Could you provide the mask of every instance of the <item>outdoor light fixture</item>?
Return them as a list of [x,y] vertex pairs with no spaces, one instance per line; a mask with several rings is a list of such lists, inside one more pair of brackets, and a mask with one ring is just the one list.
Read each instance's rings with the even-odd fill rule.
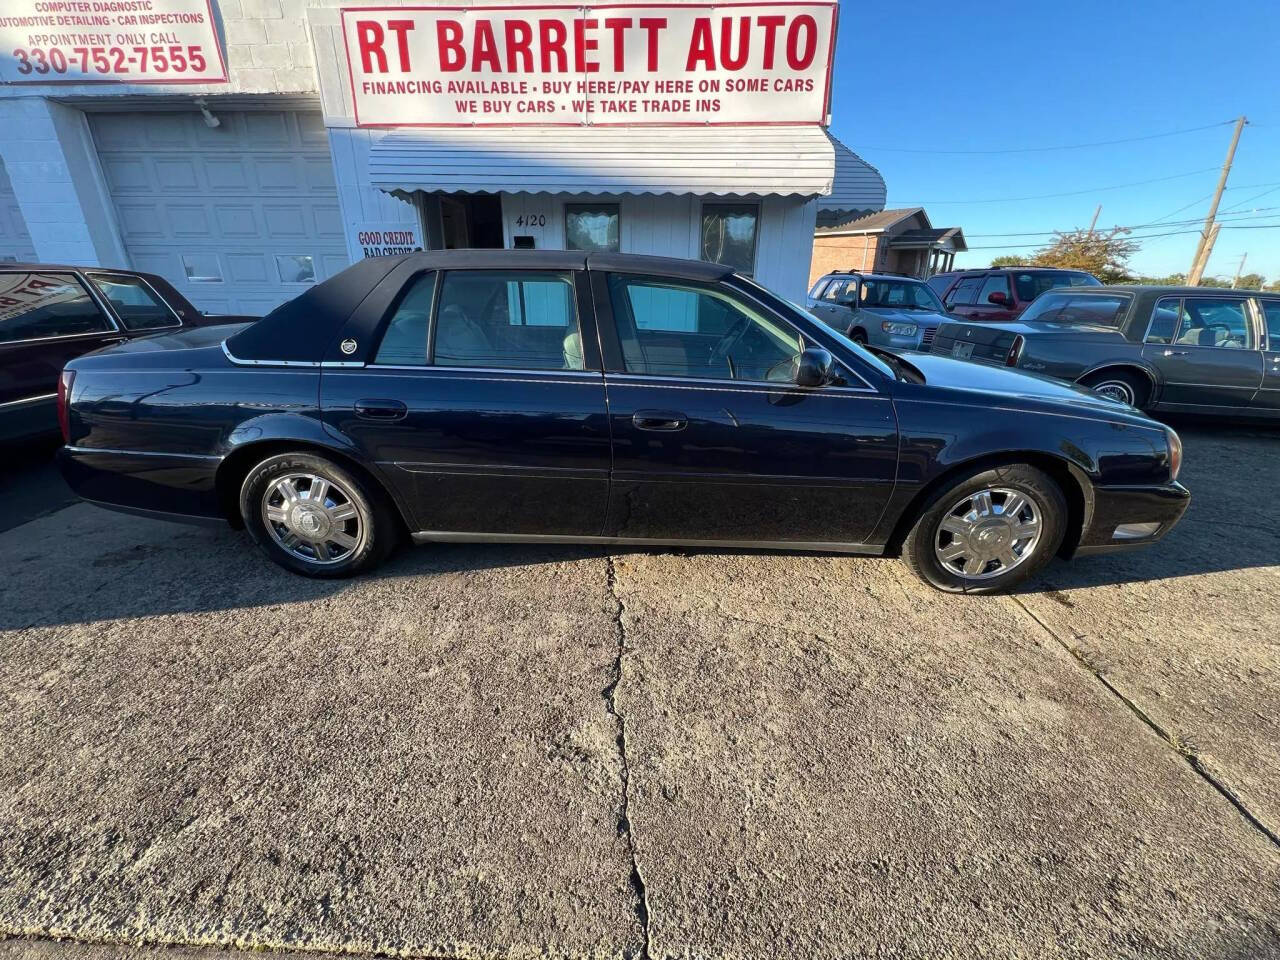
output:
[[205,100],[201,98],[194,101],[195,105],[199,108],[205,123],[210,128],[218,128],[220,125],[220,119],[210,111]]

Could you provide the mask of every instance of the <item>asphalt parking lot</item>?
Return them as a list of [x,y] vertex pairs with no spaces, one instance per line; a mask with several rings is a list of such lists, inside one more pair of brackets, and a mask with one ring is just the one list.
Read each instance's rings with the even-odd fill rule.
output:
[[342,584],[307,581],[278,570],[237,534],[125,517],[74,503],[0,532],[0,929],[2,957],[205,957],[207,946],[447,957],[1280,957],[1280,499],[1280,431],[1179,424],[1187,447],[1183,478],[1195,497],[1185,520],[1161,545],[1144,552],[1055,565],[1017,596],[966,599],[924,589],[897,561],[835,556],[460,545],[406,550],[375,576]]

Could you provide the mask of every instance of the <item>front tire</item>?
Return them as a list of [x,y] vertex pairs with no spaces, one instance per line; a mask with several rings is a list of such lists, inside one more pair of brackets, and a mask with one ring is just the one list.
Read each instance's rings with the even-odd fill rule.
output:
[[383,561],[395,547],[397,527],[381,491],[327,458],[299,452],[271,456],[249,471],[241,487],[240,510],[247,531],[272,561],[296,573],[315,578],[344,578],[373,568]]
[[1025,463],[988,469],[960,479],[930,497],[903,543],[902,559],[919,577],[935,587],[946,592],[987,594],[1006,590],[1040,571],[1057,552],[1065,535],[1068,513],[1065,496],[1057,483],[1042,471]]

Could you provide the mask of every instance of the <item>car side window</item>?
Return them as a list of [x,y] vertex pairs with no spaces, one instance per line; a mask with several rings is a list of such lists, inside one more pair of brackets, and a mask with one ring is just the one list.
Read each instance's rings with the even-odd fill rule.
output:
[[816,299],[820,298],[822,293],[831,281],[827,278],[823,278],[813,285],[813,286],[809,293],[809,298]]
[[1175,342],[1179,344],[1235,349],[1251,349],[1255,347],[1252,326],[1248,317],[1246,301],[1239,299],[1188,297],[1183,300],[1183,314]]
[[1163,298],[1157,301],[1152,313],[1145,339],[1145,343],[1160,344],[1171,344],[1177,331],[1181,314],[1181,300],[1177,298]]
[[422,366],[427,364],[428,331],[437,273],[429,272],[413,278],[403,293],[387,327],[374,359],[374,364]]
[[982,276],[968,277],[959,282],[949,295],[945,305],[949,308],[956,305],[970,305],[975,304],[977,293],[982,283]]
[[0,342],[9,342],[110,332],[114,329],[111,322],[86,289],[73,274],[9,272],[0,274]]
[[1268,341],[1268,351],[1280,351],[1280,300],[1262,299],[1260,303],[1264,315]]
[[489,367],[509,369],[582,370],[584,366],[581,336],[576,309],[572,274],[553,271],[464,270],[444,272],[435,313],[432,362],[439,366]]
[[984,305],[990,303],[989,298],[990,294],[998,292],[1003,294],[1007,301],[1010,297],[1010,287],[1008,276],[1002,273],[988,275],[985,279],[977,297],[977,304]]
[[826,289],[823,293],[822,299],[832,302],[837,302],[840,300],[847,299],[847,295],[841,293],[850,286],[851,281],[844,278],[836,278]]
[[730,292],[714,286],[612,274],[608,282],[613,313],[618,330],[626,372],[647,375],[745,381],[791,380],[791,362],[804,349],[801,335],[783,320],[735,297]]
[[180,326],[180,320],[166,302],[142,279],[131,276],[91,274],[89,279],[109,302],[127,329],[133,331],[152,330]]

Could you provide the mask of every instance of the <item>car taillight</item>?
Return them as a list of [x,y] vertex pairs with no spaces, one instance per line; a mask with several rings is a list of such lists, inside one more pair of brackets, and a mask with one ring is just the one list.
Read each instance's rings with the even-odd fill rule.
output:
[[1024,338],[1020,335],[1016,335],[1011,345],[1005,360],[1005,365],[1011,367],[1016,366],[1021,352],[1024,345]]
[[61,373],[58,383],[57,394],[57,416],[64,445],[70,443],[70,432],[69,409],[72,388],[75,376],[75,371],[65,368]]

